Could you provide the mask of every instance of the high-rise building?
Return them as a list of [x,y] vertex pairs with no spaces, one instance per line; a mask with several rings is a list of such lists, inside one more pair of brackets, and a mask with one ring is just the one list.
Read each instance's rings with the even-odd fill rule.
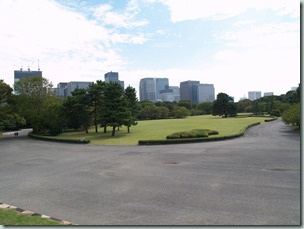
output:
[[196,86],[198,87],[197,91],[197,99],[198,103],[207,102],[213,102],[215,99],[215,92],[214,85],[212,84],[200,84]]
[[140,80],[139,91],[140,97],[140,101],[148,100],[155,101],[156,99],[156,90],[155,79],[153,78],[144,78]]
[[197,104],[198,102],[198,97],[197,93],[198,89],[198,85],[201,83],[198,81],[192,81],[188,80],[190,81],[185,81],[180,83],[180,100],[188,100],[192,102],[190,103]]
[[84,82],[72,81],[68,83],[67,84],[65,95],[67,96],[71,96],[72,95],[71,91],[72,92],[76,89],[86,89],[90,86],[89,85],[93,83],[94,82]]
[[261,98],[261,93],[262,95],[261,91],[249,91],[248,94],[248,99],[252,101],[256,100],[260,98]]
[[264,92],[264,97],[267,96],[273,96],[275,94],[272,92]]
[[174,101],[179,102],[180,100],[180,88],[177,86],[168,86],[170,87],[168,88],[173,90],[173,93]]
[[[35,77],[42,77],[42,70],[41,72],[39,68],[38,71],[31,71],[29,67],[27,70],[23,70],[22,68],[19,70],[14,70],[14,83],[18,82],[20,79],[33,77],[37,76]],[[18,91],[13,92],[16,94],[18,94]]]
[[144,78],[140,80],[139,91],[140,97],[140,101],[148,100],[153,101],[162,101],[162,96],[161,91],[165,90],[169,88],[168,78]]
[[109,72],[104,75],[105,79],[105,82],[109,83],[110,82],[115,82],[119,83],[124,89],[124,81],[120,81],[119,79],[119,75],[118,72],[111,72],[113,71]]
[[67,95],[67,87],[68,83],[59,83],[58,85],[57,83],[56,94],[58,97],[66,97]]
[[169,83],[168,78],[155,78],[156,92],[156,100],[158,101],[162,101],[162,97],[161,92],[163,90],[169,89]]

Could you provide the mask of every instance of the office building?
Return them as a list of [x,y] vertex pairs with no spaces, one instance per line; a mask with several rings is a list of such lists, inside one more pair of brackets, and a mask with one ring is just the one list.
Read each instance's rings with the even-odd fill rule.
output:
[[298,87],[291,87],[292,92],[293,91],[296,91]]
[[172,89],[173,93],[174,101],[179,102],[180,100],[180,88],[177,86],[169,86],[169,89]]
[[86,89],[90,86],[89,85],[93,83],[94,82],[84,82],[72,81],[68,83],[67,82],[66,93],[65,91],[66,96],[71,96],[73,91],[76,89]]
[[[23,70],[22,68],[19,70],[14,70],[14,83],[18,82],[20,79],[34,77],[42,77],[42,70],[41,72],[39,68],[38,71],[32,71],[28,68],[27,70]],[[16,94],[19,94],[18,91],[13,92]]]
[[249,90],[248,95],[249,100],[253,101],[258,99],[261,98],[261,91],[250,91]]
[[105,79],[105,82],[109,83],[110,82],[115,82],[119,83],[124,89],[124,81],[120,81],[119,79],[119,75],[118,72],[111,72],[113,71],[109,72],[104,75]]
[[273,96],[275,94],[272,92],[265,92],[264,94],[264,98],[266,96]]
[[213,102],[215,99],[215,92],[214,85],[212,84],[200,84],[196,86],[198,87],[197,91],[197,99],[198,103],[207,102]]
[[156,94],[156,100],[158,101],[162,101],[162,97],[161,92],[163,90],[169,89],[169,83],[168,78],[155,78],[155,82]]
[[140,101],[148,100],[153,101],[162,101],[162,96],[161,91],[165,90],[169,88],[169,83],[167,78],[144,78],[140,80],[139,91],[140,97]]
[[56,93],[56,96],[61,97],[65,97],[67,96],[66,92],[67,94],[67,89],[66,91],[68,83],[59,83],[58,85],[57,83],[57,88],[55,89]]
[[179,87],[175,86],[170,86],[163,90],[160,90],[160,95],[161,101],[165,101],[174,102],[172,101],[179,102],[180,100],[180,92]]
[[180,100],[188,100],[192,102],[190,103],[197,104],[198,102],[198,98],[197,94],[198,86],[200,83],[199,81],[192,81],[188,80],[190,81],[185,81],[180,83]]

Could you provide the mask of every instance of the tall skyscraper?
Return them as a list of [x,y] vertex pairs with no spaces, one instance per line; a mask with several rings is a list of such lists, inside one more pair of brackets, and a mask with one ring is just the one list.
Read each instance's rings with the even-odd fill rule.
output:
[[253,101],[258,99],[261,98],[261,93],[262,95],[261,91],[250,91],[249,90],[248,95],[249,100]]
[[118,72],[111,72],[113,71],[109,72],[104,75],[105,79],[105,82],[109,83],[110,82],[115,82],[119,83],[124,89],[124,81],[120,81],[119,79],[119,75]]
[[198,89],[198,85],[201,83],[198,81],[192,81],[188,80],[190,81],[185,81],[180,83],[180,100],[188,100],[192,102],[190,103],[197,104],[198,102],[198,97],[197,93]]
[[162,98],[161,91],[169,88],[169,85],[168,78],[144,78],[140,80],[139,90],[140,96],[140,101],[148,100],[153,101],[162,101]]
[[215,99],[215,92],[214,85],[212,84],[201,84],[197,85],[198,89],[197,91],[198,97],[198,103],[207,102],[213,102]]

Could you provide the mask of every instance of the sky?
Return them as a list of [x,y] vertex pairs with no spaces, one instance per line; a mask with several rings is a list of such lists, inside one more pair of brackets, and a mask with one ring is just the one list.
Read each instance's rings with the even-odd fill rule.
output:
[[147,77],[169,78],[169,86],[179,86],[180,82],[190,80],[198,80],[202,83],[214,84],[216,94],[223,92],[234,97],[237,102],[240,97],[248,97],[248,91],[272,92],[276,95],[284,94],[293,87],[297,87],[300,82],[300,1],[292,0],[150,0],[92,0],[88,1],[74,0],[0,0],[0,78],[13,87],[14,77],[14,70],[25,69],[37,70],[39,65],[44,77],[48,79],[56,86],[59,82],[104,80],[104,74],[111,71],[119,73],[119,79],[125,81],[125,86],[131,85],[138,91],[140,79]]

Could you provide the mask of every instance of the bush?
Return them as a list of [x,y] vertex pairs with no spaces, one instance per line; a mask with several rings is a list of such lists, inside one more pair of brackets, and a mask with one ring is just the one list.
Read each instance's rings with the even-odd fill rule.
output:
[[189,131],[177,132],[167,136],[166,139],[172,139],[189,138],[195,138],[208,137],[210,135],[218,134],[219,132],[214,130],[204,129],[196,129]]

